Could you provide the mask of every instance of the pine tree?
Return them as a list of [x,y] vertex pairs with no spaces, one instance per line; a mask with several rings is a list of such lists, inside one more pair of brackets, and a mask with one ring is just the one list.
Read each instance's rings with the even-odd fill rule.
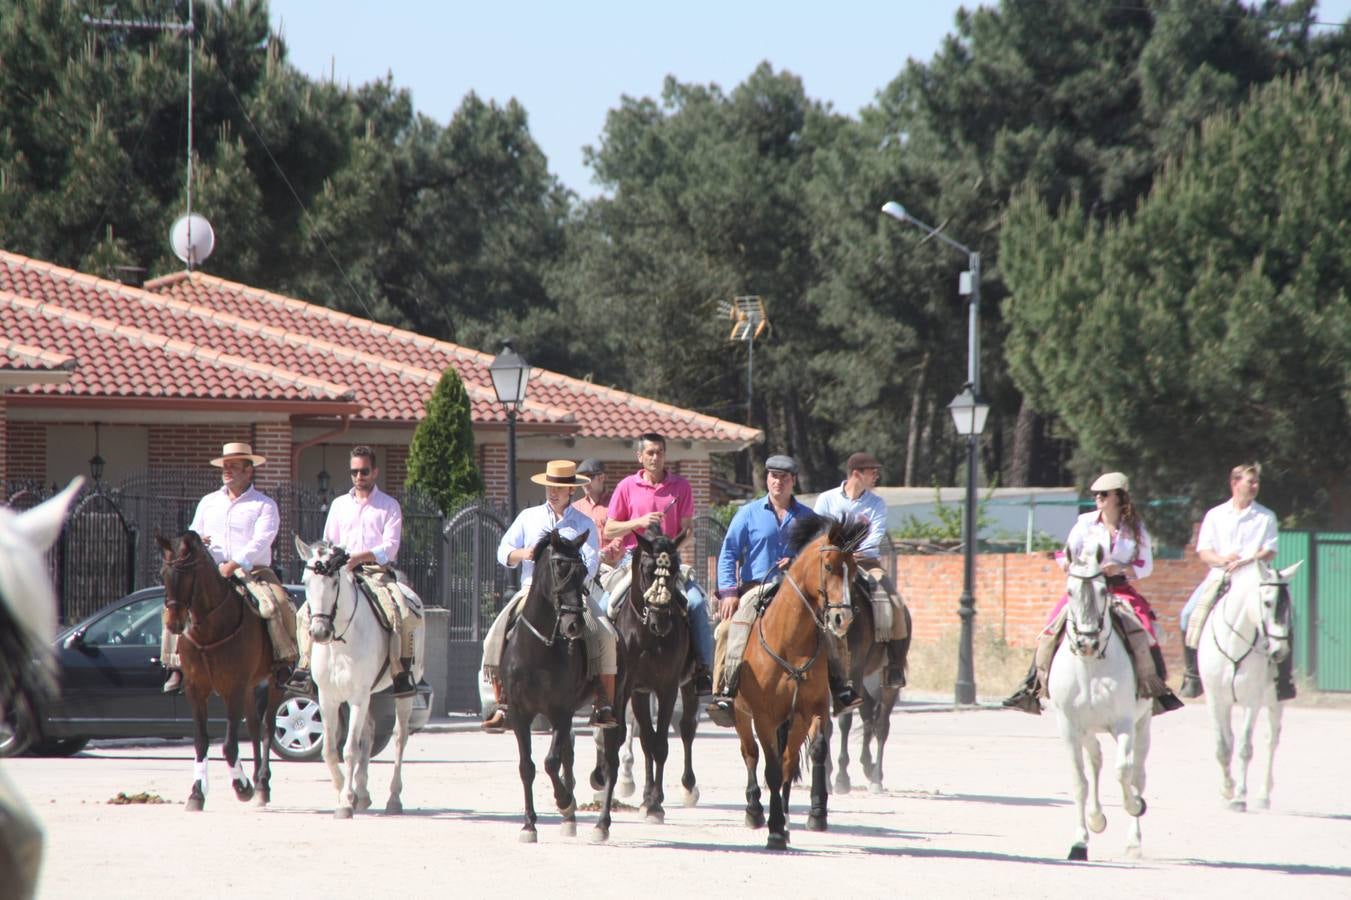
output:
[[483,492],[483,482],[474,461],[474,449],[469,400],[463,384],[453,368],[447,368],[427,404],[425,416],[416,429],[410,447],[406,483],[407,489],[420,491],[434,501],[440,509],[447,512],[464,499]]

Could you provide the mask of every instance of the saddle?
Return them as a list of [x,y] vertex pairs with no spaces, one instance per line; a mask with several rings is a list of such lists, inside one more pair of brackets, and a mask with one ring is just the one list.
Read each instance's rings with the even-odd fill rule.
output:
[[[1128,604],[1114,599],[1108,609],[1112,629],[1130,655],[1136,676],[1137,697],[1153,697],[1167,690],[1166,684],[1153,671],[1148,634]],[[1057,650],[1064,637],[1067,610],[1062,610],[1048,630],[1053,629],[1053,638],[1039,642],[1035,663],[1037,674],[1037,690],[1040,697],[1045,698],[1049,697],[1049,673]],[[1151,663],[1146,667],[1145,660]]]
[[374,587],[364,578],[358,575],[354,579],[360,594],[367,602],[377,621],[386,633],[392,632],[392,626]]

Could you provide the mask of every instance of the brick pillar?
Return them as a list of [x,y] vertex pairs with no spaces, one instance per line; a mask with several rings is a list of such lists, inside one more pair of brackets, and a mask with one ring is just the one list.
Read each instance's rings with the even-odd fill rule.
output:
[[702,515],[708,512],[711,501],[711,463],[706,459],[700,460],[687,460],[676,464],[675,470],[690,482],[692,491],[696,515]]
[[203,425],[156,424],[148,426],[147,468],[155,469],[208,469],[210,460],[219,457],[224,443],[250,440],[247,429],[236,425]]
[[407,479],[407,468],[409,452],[409,447],[405,444],[387,445],[377,448],[378,458],[378,467],[380,471],[380,482],[384,490],[398,490],[403,487]]
[[289,421],[277,423],[273,422],[254,424],[252,446],[254,453],[267,458],[267,463],[256,470],[255,486],[266,494],[281,483],[291,481],[292,426]]
[[507,476],[507,446],[503,444],[480,444],[477,453],[477,462],[485,488],[485,497],[505,507],[509,495]]
[[8,422],[7,418],[6,437],[7,477],[14,480],[27,479],[45,483],[47,478],[46,465],[47,433],[45,424],[32,422]]
[[0,391],[0,504],[6,502],[8,497],[7,491],[8,469],[8,440],[7,399],[4,393]]

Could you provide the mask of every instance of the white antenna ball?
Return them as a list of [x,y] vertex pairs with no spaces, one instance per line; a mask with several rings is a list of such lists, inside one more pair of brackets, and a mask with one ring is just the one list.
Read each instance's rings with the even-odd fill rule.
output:
[[195,213],[179,218],[172,226],[170,232],[170,244],[176,256],[190,267],[199,265],[210,256],[214,248],[215,239],[213,227],[203,216]]

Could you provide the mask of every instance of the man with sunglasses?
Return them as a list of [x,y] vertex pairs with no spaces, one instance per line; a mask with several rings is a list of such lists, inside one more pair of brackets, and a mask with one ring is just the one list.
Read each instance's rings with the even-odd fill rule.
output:
[[[199,536],[217,564],[221,575],[241,587],[266,621],[273,646],[277,681],[285,680],[296,660],[296,613],[280,581],[271,568],[271,549],[279,527],[279,514],[276,502],[253,486],[256,467],[266,463],[265,457],[253,453],[249,443],[233,442],[224,444],[221,456],[210,461],[212,465],[221,469],[222,488],[203,497],[196,509],[189,528]],[[163,687],[165,694],[181,689],[182,677],[177,649],[178,636],[165,627],[162,633],[161,662],[170,674]]]
[[[393,682],[391,693],[396,697],[413,696],[416,692],[413,674],[415,635],[421,624],[421,611],[410,606],[409,599],[399,585],[393,566],[401,543],[402,521],[401,507],[396,500],[379,489],[376,483],[379,475],[375,452],[370,446],[358,445],[351,451],[349,465],[352,487],[348,493],[336,496],[330,505],[323,535],[324,540],[346,552],[348,557],[345,567],[355,575],[358,585],[378,601],[391,625],[389,659]],[[305,693],[313,689],[308,669],[310,648],[308,607],[302,609],[299,619],[300,660],[288,688]]]
[[508,569],[521,568],[521,587],[497,616],[485,637],[483,655],[483,674],[493,689],[496,709],[480,726],[487,732],[498,733],[505,731],[507,724],[508,698],[500,678],[500,667],[509,625],[523,605],[533,580],[535,546],[554,529],[563,537],[573,539],[585,532],[587,536],[580,550],[587,569],[585,598],[588,612],[585,640],[589,668],[598,678],[591,724],[601,729],[617,727],[620,723],[613,708],[617,667],[617,636],[598,599],[594,580],[599,564],[599,530],[591,519],[572,503],[574,488],[587,484],[591,479],[578,473],[576,464],[566,459],[547,462],[545,471],[532,476],[531,481],[546,488],[546,502],[521,511],[500,540],[497,560]]

